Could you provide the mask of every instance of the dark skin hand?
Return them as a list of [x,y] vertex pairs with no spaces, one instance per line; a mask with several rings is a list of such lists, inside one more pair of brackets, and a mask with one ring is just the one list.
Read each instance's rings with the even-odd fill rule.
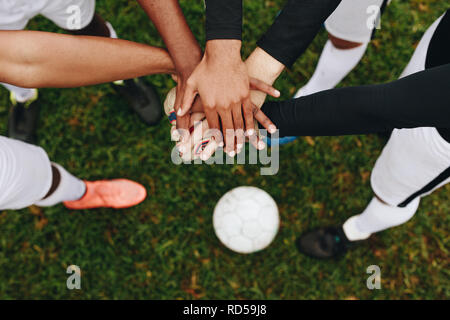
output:
[[205,55],[202,60],[190,77],[188,81],[188,87],[183,99],[182,109],[177,115],[183,115],[187,114],[192,105],[197,94],[198,94],[205,108],[205,112],[210,128],[218,129],[222,128],[224,135],[226,147],[225,151],[232,156],[235,150],[234,135],[236,132],[238,144],[242,144],[244,140],[244,124],[247,129],[247,135],[251,136],[255,133],[254,128],[252,109],[250,98],[250,82],[246,67],[240,56],[241,40],[211,40],[206,43]]
[[[138,2],[156,27],[164,41],[175,65],[178,80],[176,101],[174,107],[176,112],[180,109],[183,98],[185,94],[187,80],[201,60],[202,56],[202,51],[197,41],[191,31],[188,25],[177,0],[137,0]],[[182,132],[188,132],[190,114],[177,117],[177,128],[186,129]],[[187,141],[188,137],[181,137]]]

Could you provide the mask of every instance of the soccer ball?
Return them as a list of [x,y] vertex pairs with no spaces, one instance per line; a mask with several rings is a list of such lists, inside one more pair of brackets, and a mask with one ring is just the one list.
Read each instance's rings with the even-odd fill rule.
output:
[[228,248],[236,252],[246,254],[255,252],[264,249],[272,242],[276,235],[279,227],[279,215],[277,205],[271,196],[267,192],[255,187],[243,186],[231,190],[222,196],[215,207],[213,217],[213,223],[215,232],[220,241]]

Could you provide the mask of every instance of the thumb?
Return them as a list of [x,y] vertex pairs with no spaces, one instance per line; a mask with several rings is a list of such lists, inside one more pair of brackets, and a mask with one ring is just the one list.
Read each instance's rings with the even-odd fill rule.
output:
[[181,103],[181,105],[177,112],[177,116],[184,116],[191,108],[197,94],[195,89],[194,86],[188,85],[187,84]]

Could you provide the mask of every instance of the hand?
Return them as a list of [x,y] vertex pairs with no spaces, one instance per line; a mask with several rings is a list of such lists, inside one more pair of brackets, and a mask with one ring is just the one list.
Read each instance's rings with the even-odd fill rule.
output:
[[[210,131],[205,115],[203,106],[200,99],[196,99],[190,111],[189,129],[186,134],[187,140],[182,144],[177,142],[177,147],[183,160],[187,161],[199,157],[205,161],[213,155],[222,140],[222,136],[218,130]],[[168,94],[164,104],[164,110],[172,125],[171,130],[171,136],[173,141],[179,141],[179,132],[182,130],[176,130],[177,118],[174,108],[176,97],[176,88],[173,88]],[[257,120],[272,134],[277,128],[266,115],[256,105],[252,104],[252,112]],[[279,97],[279,91],[259,80],[250,77],[250,88],[253,90],[259,90],[274,97]],[[261,149],[265,146],[261,146],[262,140],[259,140],[257,134],[252,138],[250,138],[250,142],[258,149]],[[193,126],[199,120],[203,124],[200,126]]]
[[187,82],[187,88],[184,95],[181,110],[176,114],[183,117],[190,110],[196,95],[198,94],[205,108],[205,112],[208,122],[210,128],[220,130],[221,126],[225,141],[225,151],[231,156],[235,156],[235,130],[236,134],[237,151],[242,147],[245,141],[244,130],[244,118],[246,128],[254,128],[254,124],[251,103],[250,99],[249,78],[247,74],[247,69],[240,56],[241,41],[237,40],[212,40],[207,42],[205,54],[202,60],[190,77]]
[[[178,74],[171,77],[177,82],[176,91],[176,96],[174,104],[174,109],[176,113],[180,110],[182,103],[183,98],[186,90],[188,77],[182,74]],[[180,146],[189,141],[189,132],[190,114],[188,113],[182,116],[177,116],[176,129],[181,129],[177,131],[178,135],[177,141],[180,141]]]

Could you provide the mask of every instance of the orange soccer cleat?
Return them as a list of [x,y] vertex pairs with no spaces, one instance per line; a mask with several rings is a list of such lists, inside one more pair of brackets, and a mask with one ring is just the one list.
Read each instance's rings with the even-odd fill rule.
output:
[[115,180],[85,181],[86,187],[86,193],[81,199],[73,201],[67,201],[63,203],[67,208],[76,210],[106,207],[118,209],[132,207],[142,202],[147,197],[146,189],[141,184],[125,179],[117,179]]

